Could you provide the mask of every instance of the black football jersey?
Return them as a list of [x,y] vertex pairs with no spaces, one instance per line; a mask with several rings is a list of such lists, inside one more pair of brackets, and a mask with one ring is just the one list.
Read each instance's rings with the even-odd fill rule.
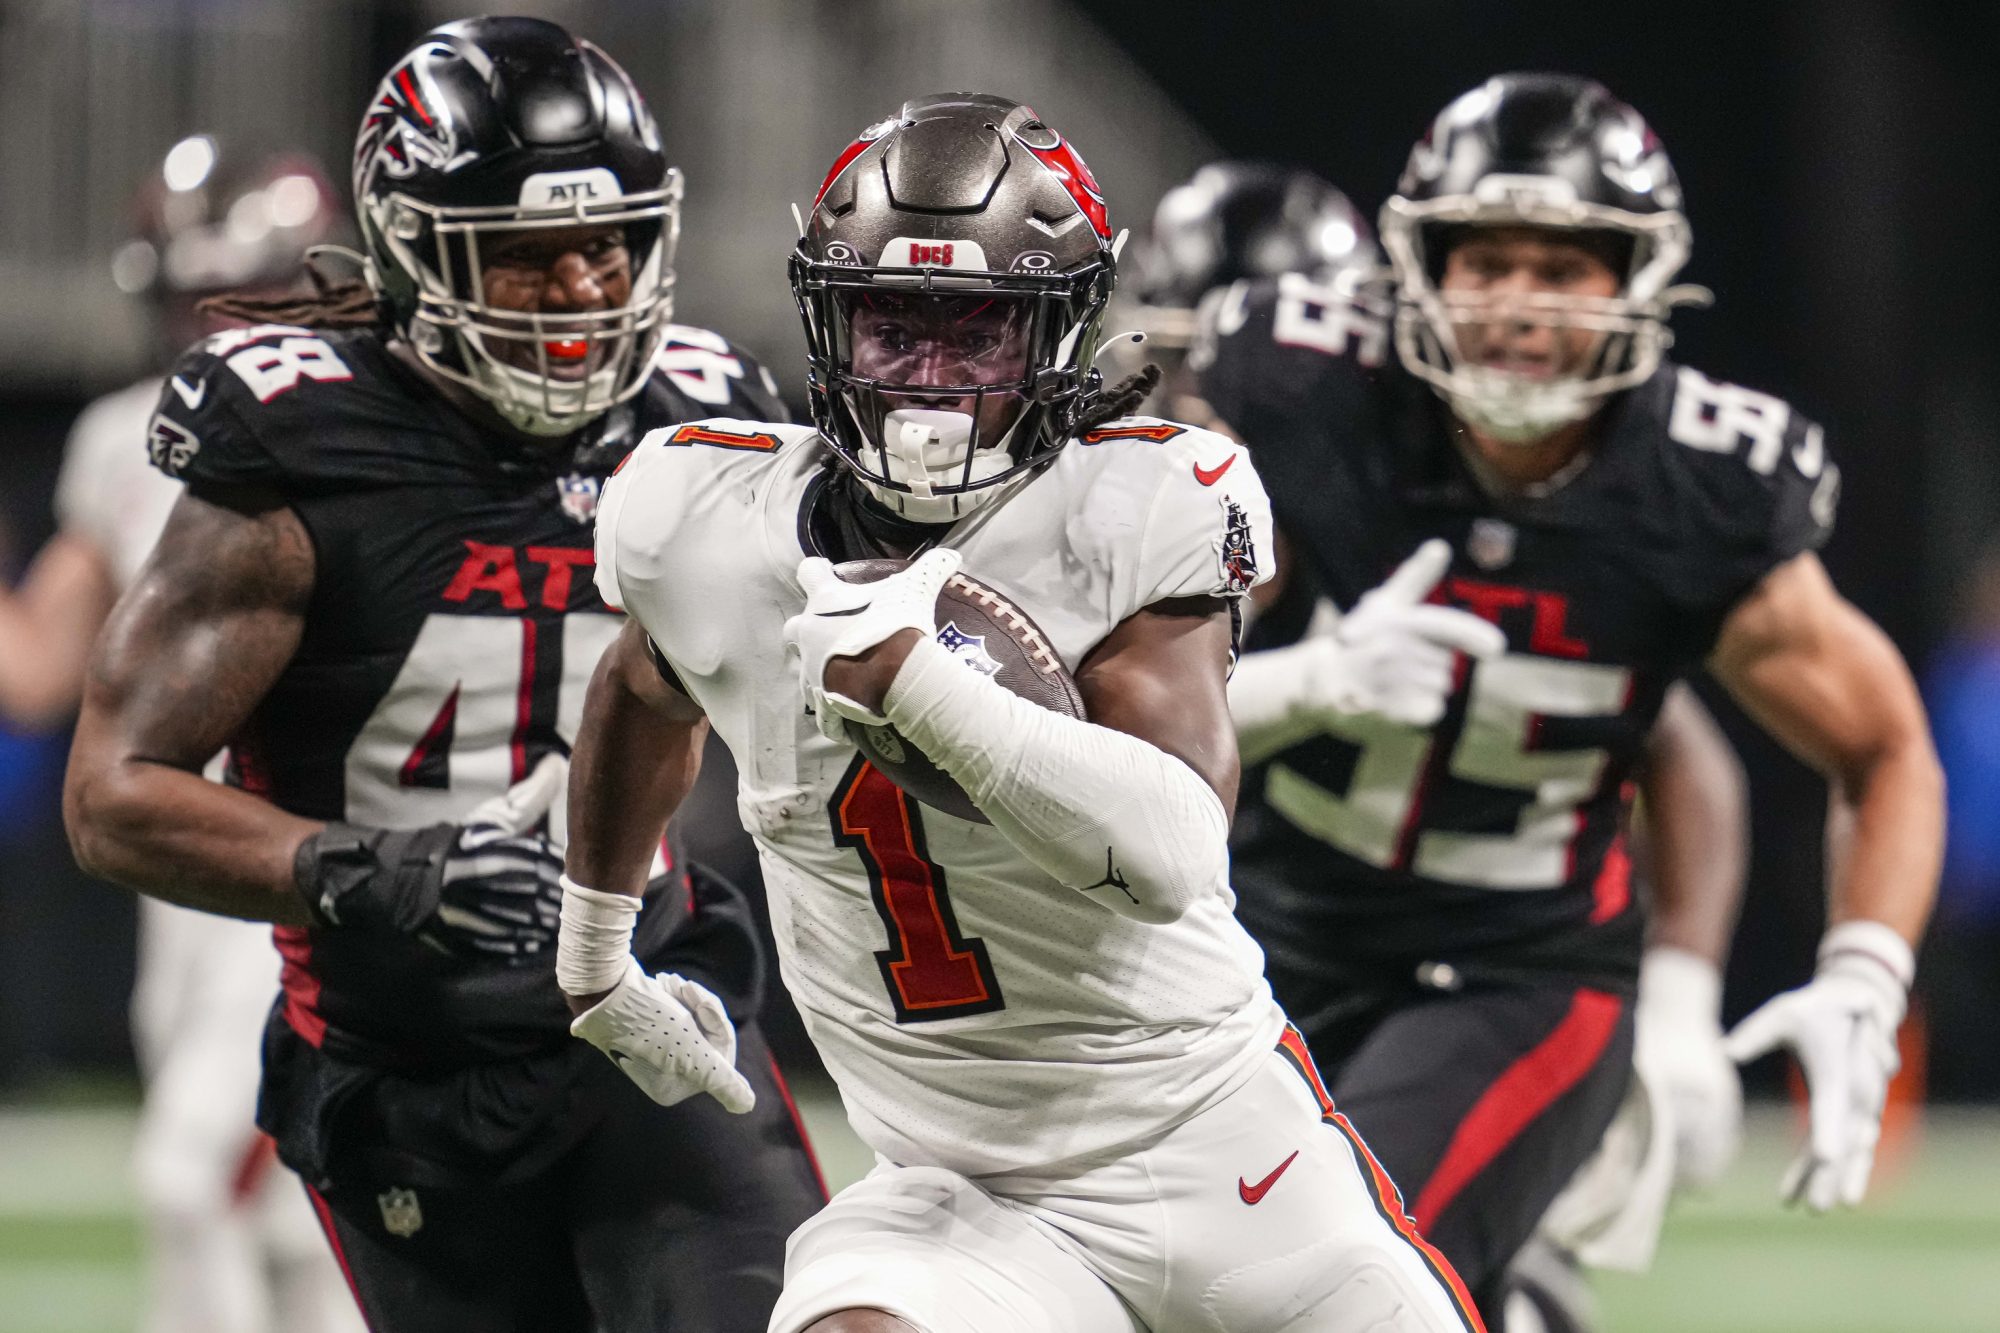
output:
[[1296,745],[1247,772],[1233,842],[1244,920],[1269,943],[1398,961],[1511,958],[1583,952],[1619,974],[1636,965],[1639,935],[1622,838],[1632,773],[1669,683],[1705,659],[1729,610],[1775,565],[1825,542],[1839,487],[1818,427],[1781,401],[1670,363],[1602,408],[1588,461],[1545,493],[1497,498],[1478,483],[1453,440],[1457,425],[1435,392],[1401,368],[1383,315],[1295,275],[1232,289],[1196,359],[1208,405],[1250,445],[1290,551],[1283,597],[1252,626],[1249,649],[1277,647],[1307,633],[1320,596],[1347,610],[1427,538],[1445,538],[1455,555],[1436,598],[1494,621],[1508,637],[1504,656],[1466,664],[1443,719],[1427,730],[1356,717]]
[[[199,496],[254,488],[282,496],[299,515],[315,546],[316,580],[297,653],[230,748],[237,780],[289,811],[312,818],[403,828],[462,821],[476,805],[503,792],[550,752],[568,753],[594,666],[623,623],[599,598],[592,575],[594,511],[603,481],[648,429],[714,415],[786,419],[769,374],[725,340],[702,329],[675,328],[641,394],[608,415],[577,443],[543,443],[476,426],[390,350],[379,333],[261,326],[221,334],[190,351],[171,373],[149,432],[153,461]],[[419,944],[332,931],[278,931],[286,968],[287,1020],[308,1040],[361,1062],[389,1065],[499,1057],[544,1045],[568,1023],[549,961],[513,969],[446,959]],[[662,939],[672,911],[649,909],[639,939]]]

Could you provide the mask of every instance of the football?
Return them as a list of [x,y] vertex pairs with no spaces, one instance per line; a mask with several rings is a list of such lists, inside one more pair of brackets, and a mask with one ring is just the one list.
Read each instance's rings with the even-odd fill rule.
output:
[[[953,575],[941,590],[936,606],[936,639],[970,668],[982,672],[1010,691],[1043,707],[1081,719],[1087,716],[1080,693],[1049,639],[1017,605],[995,590],[962,572]],[[863,755],[898,787],[922,803],[959,819],[989,823],[955,780],[889,726],[875,726],[849,721],[846,729]],[[835,573],[848,582],[869,583],[903,569],[908,562],[894,559],[850,561],[836,566]]]

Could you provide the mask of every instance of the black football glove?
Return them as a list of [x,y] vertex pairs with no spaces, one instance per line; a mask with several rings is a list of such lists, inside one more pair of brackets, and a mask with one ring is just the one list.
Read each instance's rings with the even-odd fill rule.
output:
[[527,962],[555,945],[560,924],[562,852],[547,835],[530,831],[544,819],[566,784],[567,760],[553,754],[507,793],[474,809],[462,825],[443,824],[412,830],[370,828],[334,822],[302,843],[294,862],[295,882],[317,925],[412,937],[448,955],[505,962]]

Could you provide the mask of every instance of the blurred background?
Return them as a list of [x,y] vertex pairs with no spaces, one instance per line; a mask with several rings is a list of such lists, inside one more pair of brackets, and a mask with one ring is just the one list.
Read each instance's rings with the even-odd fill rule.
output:
[[[508,7],[561,21],[623,62],[649,97],[687,185],[678,317],[719,329],[760,355],[800,405],[803,348],[784,275],[792,216],[854,133],[914,93],[973,86],[1027,100],[1076,141],[1108,193],[1114,225],[1141,230],[1163,190],[1216,156],[1295,161],[1339,184],[1372,217],[1429,117],[1453,96],[1503,68],[1549,68],[1596,76],[1645,113],[1678,166],[1697,240],[1687,277],[1718,292],[1716,309],[1679,316],[1676,355],[1714,375],[1782,395],[1822,422],[1846,477],[1840,524],[1826,560],[1843,589],[1894,636],[1922,677],[1954,791],[1946,895],[1921,970],[1905,1094],[1877,1195],[1863,1214],[1817,1222],[1779,1213],[1772,1195],[1791,1125],[1782,1070],[1756,1070],[1765,1101],[1747,1158],[1724,1188],[1678,1213],[1654,1275],[1604,1284],[1610,1326],[1619,1329],[2000,1329],[2000,1040],[2000,427],[2000,252],[1990,224],[2000,213],[1999,5],[1893,0],[1578,5],[1480,0],[1342,0],[1307,6],[1132,0],[579,0]],[[84,403],[147,372],[153,352],[142,308],[113,282],[113,256],[137,227],[133,198],[176,140],[199,130],[254,151],[296,146],[328,162],[340,184],[358,115],[381,72],[425,27],[475,10],[406,0],[0,0],[0,558],[10,581],[52,530],[51,495],[66,433]],[[0,733],[0,1330],[128,1329],[137,1297],[128,1191],[120,1182],[135,1093],[127,1019],[135,931],[129,895],[83,879],[70,861],[57,810],[67,724]],[[1729,972],[1727,1018],[1806,976],[1820,925],[1823,786],[1724,706],[1717,707],[1749,767],[1755,843],[1749,893]],[[718,859],[742,863],[725,786],[694,815]],[[810,1055],[779,1015],[773,1022],[791,1064],[809,1069]]]

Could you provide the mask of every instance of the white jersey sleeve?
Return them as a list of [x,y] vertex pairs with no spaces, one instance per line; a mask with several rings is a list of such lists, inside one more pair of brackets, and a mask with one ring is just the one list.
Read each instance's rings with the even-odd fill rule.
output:
[[150,466],[147,449],[148,426],[162,388],[159,379],[147,379],[93,401],[79,416],[68,438],[53,499],[59,530],[94,547],[106,561],[120,590],[128,586],[156,543],[182,486]]
[[1089,431],[1070,447],[1082,451],[1110,451],[1111,457],[1097,459],[1086,504],[1077,511],[1076,545],[1105,573],[1121,618],[1164,599],[1207,596],[1237,597],[1270,576],[1274,544],[1270,503],[1246,449],[1217,433],[1149,418],[1127,418]]

